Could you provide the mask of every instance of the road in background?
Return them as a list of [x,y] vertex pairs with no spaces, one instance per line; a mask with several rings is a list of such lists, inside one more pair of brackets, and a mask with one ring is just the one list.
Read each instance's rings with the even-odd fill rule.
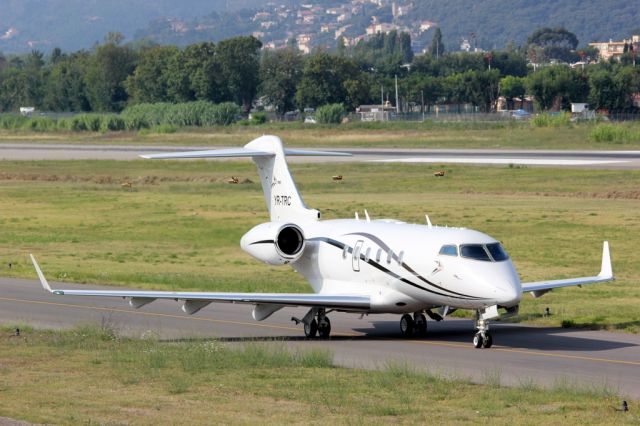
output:
[[[328,148],[328,150],[351,153],[354,157],[288,157],[289,162],[340,162],[395,161],[417,163],[434,163],[507,164],[537,166],[621,169],[640,169],[640,151],[571,151],[549,150],[506,150],[484,149],[391,149],[369,148]],[[142,154],[212,149],[206,146],[155,146],[133,145],[98,145],[19,143],[0,143],[0,160],[135,160]],[[321,150],[325,148],[308,148]]]

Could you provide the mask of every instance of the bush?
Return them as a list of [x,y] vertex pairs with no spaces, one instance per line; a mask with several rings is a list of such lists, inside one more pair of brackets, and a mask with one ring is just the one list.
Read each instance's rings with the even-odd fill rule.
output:
[[330,104],[319,107],[316,111],[315,117],[318,123],[327,124],[337,124],[341,123],[343,119],[347,114],[345,107],[341,104]]
[[600,124],[593,129],[590,134],[591,139],[597,142],[627,143],[640,141],[640,130],[627,125],[617,124]]
[[255,112],[250,115],[250,124],[256,125],[260,125],[266,123],[267,121],[267,114],[264,112]]
[[23,128],[25,124],[30,118],[24,116],[13,114],[0,114],[0,128],[7,130],[17,130]]
[[571,124],[571,114],[567,112],[563,112],[559,113],[546,113],[540,114],[536,116],[531,119],[531,124],[535,127],[556,127],[567,126]]
[[115,114],[107,114],[109,115],[104,115],[100,117],[100,132],[115,131],[121,131],[125,129],[125,124],[124,120],[119,116]]
[[56,122],[54,119],[46,117],[33,117],[27,119],[23,124],[22,128],[26,130],[37,131],[48,131],[56,129]]
[[163,125],[171,125],[180,127],[189,126],[203,126],[228,125],[236,121],[241,109],[232,102],[216,104],[205,101],[190,102],[175,104],[164,103],[146,104],[138,104],[127,108],[120,114],[124,120],[126,130],[136,130]]

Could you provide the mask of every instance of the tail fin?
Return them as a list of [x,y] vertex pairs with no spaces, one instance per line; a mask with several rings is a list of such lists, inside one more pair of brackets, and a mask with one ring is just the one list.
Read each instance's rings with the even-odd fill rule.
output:
[[285,221],[318,220],[321,213],[317,210],[307,208],[300,195],[286,163],[285,155],[343,156],[351,154],[335,152],[299,150],[285,150],[281,141],[277,136],[265,135],[251,141],[243,148],[185,152],[149,155],[143,155],[142,158],[161,159],[190,158],[230,157],[251,157],[257,166],[266,202],[272,221]]

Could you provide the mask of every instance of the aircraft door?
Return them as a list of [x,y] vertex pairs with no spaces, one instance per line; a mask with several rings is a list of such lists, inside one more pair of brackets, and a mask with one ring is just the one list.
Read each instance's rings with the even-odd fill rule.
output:
[[363,240],[358,240],[355,245],[353,250],[352,265],[354,271],[359,272],[360,270],[360,256],[364,242]]

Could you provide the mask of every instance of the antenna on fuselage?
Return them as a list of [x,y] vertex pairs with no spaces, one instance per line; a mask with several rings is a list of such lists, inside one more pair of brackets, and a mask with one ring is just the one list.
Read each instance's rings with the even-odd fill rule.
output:
[[370,222],[370,218],[367,210],[365,209],[364,211],[367,223],[368,222]]
[[425,216],[427,222],[427,226],[428,228],[432,228],[432,224],[428,215],[426,213]]

